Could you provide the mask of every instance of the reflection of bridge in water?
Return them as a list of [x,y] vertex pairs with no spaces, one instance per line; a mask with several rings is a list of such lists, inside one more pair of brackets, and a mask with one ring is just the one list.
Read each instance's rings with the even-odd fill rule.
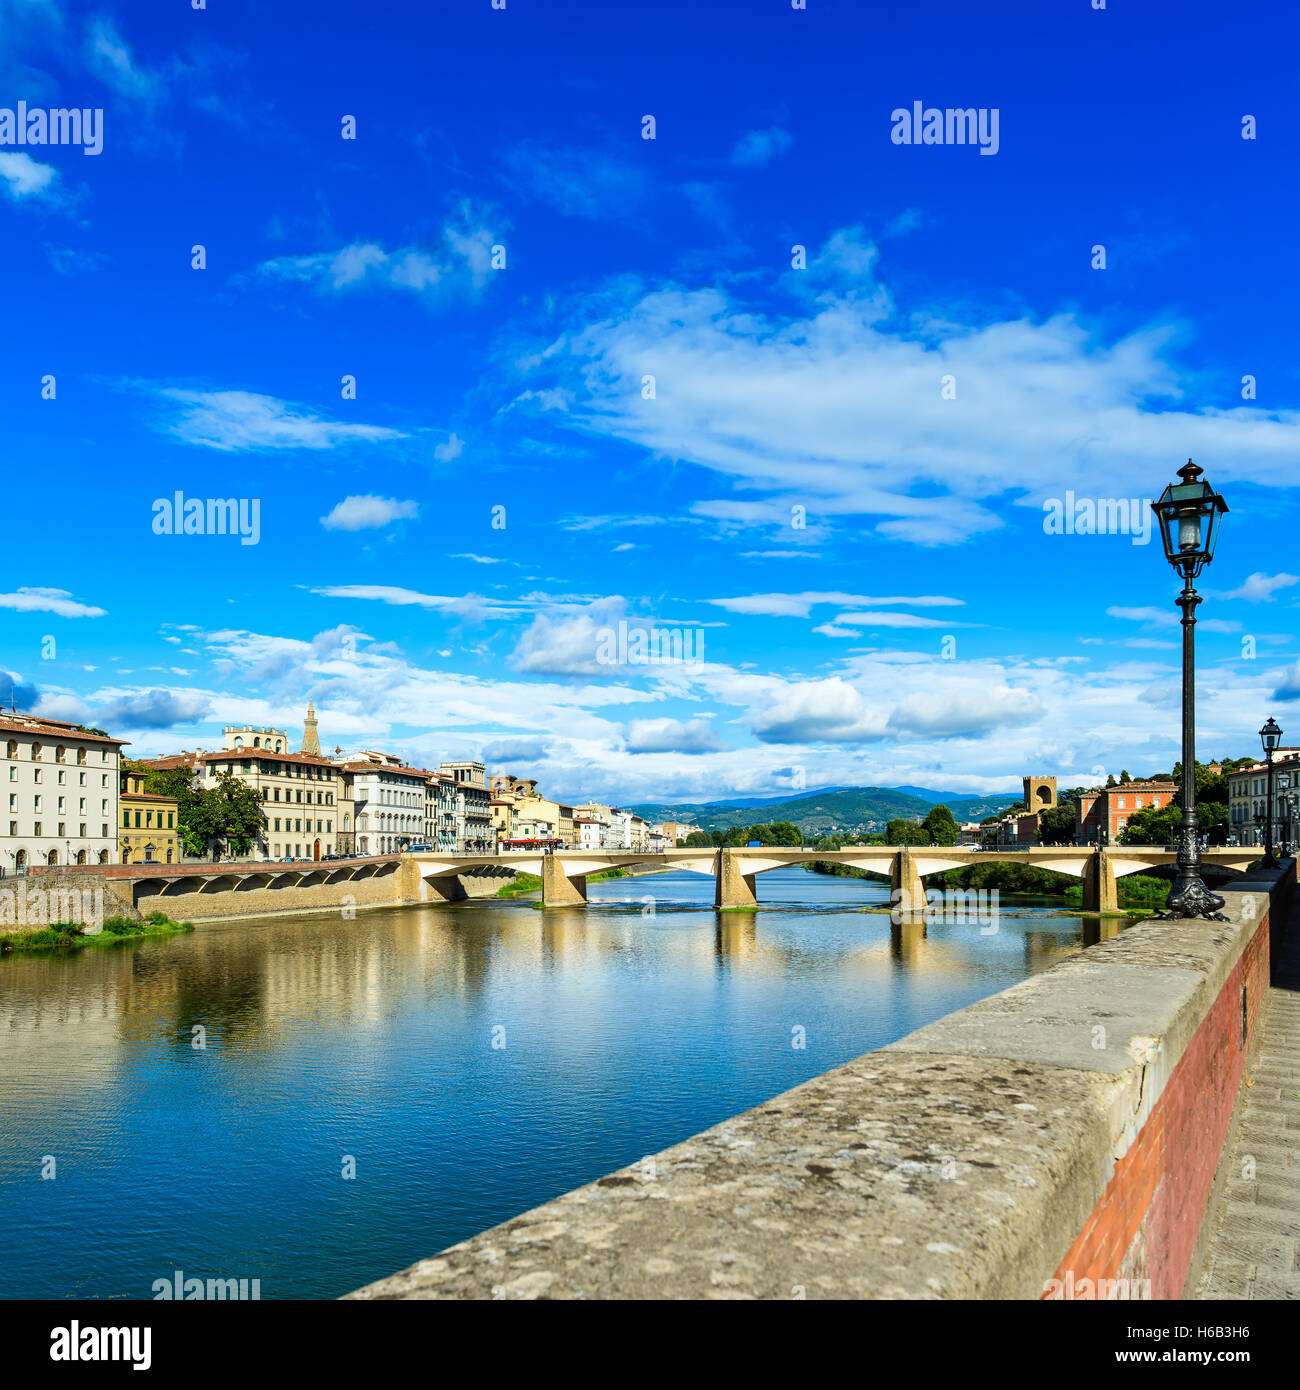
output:
[[[721,909],[757,908],[756,876],[773,869],[815,862],[836,863],[886,876],[897,901],[919,912],[925,905],[924,876],[942,871],[992,863],[1025,863],[1083,880],[1083,911],[1117,911],[1116,879],[1176,861],[1176,852],[1156,847],[1128,846],[1098,851],[1088,847],[1037,847],[1019,850],[981,850],[953,847],[858,846],[835,851],[765,847],[666,850],[656,853],[608,850],[523,851],[484,856],[425,853],[403,855],[404,861],[413,861],[424,889],[421,896],[433,900],[458,896],[452,886],[461,875],[492,866],[541,874],[543,905],[560,906],[586,902],[588,876],[613,868],[650,867],[712,875],[715,879],[715,906]],[[1203,863],[1241,872],[1261,857],[1258,848],[1213,848],[1202,852]]]

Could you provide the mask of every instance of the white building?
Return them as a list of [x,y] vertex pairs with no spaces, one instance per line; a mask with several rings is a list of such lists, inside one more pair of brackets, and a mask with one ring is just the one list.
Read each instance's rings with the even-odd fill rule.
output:
[[608,817],[602,813],[577,810],[574,816],[574,823],[579,848],[585,850],[597,850],[609,847],[609,824]]
[[491,794],[488,787],[484,763],[472,760],[440,762],[439,774],[452,779],[456,787],[456,851],[464,853],[491,853],[495,847],[496,837],[492,819]]
[[351,776],[356,841],[355,852],[361,856],[394,853],[409,844],[425,841],[428,815],[428,772],[405,766],[397,756],[363,749],[359,754],[347,755],[336,760]]
[[[1239,845],[1264,845],[1267,833],[1268,787],[1268,765],[1262,761],[1226,774],[1229,791],[1228,813],[1229,819],[1228,834]],[[1296,840],[1296,815],[1292,814],[1292,795],[1300,790],[1300,748],[1280,747],[1275,751],[1273,765],[1273,835],[1275,847],[1283,841],[1285,828],[1288,840]]]
[[0,713],[0,794],[6,798],[4,815],[0,816],[0,868],[7,873],[22,872],[33,865],[116,863],[120,751],[124,741],[88,732],[74,724],[16,713]]

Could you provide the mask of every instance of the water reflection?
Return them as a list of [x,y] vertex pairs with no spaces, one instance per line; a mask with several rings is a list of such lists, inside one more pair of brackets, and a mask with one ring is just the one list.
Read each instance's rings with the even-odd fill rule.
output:
[[[587,906],[540,913],[527,902],[482,903],[202,926],[191,935],[0,964],[0,1295],[148,1297],[151,1282],[178,1267],[201,1276],[261,1278],[264,1297],[334,1296],[690,1134],[1017,980],[1081,946],[1079,917],[1003,916],[991,935],[974,924],[892,924],[888,915],[862,909],[888,899],[880,885],[789,870],[763,875],[759,913],[716,913],[711,880],[685,874],[593,884]],[[39,1157],[57,1156],[58,1178],[39,1180]],[[341,1155],[356,1157],[357,1180],[340,1179]],[[196,1025],[206,1031],[206,1048],[193,1046]]]

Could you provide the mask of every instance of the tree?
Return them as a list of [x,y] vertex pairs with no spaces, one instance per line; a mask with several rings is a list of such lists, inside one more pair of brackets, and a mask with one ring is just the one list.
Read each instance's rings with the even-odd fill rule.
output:
[[1077,821],[1076,804],[1072,801],[1066,801],[1049,808],[1039,814],[1039,839],[1043,845],[1064,845],[1073,843],[1077,832]]
[[921,825],[908,819],[893,819],[888,822],[886,828],[886,843],[892,845],[912,845],[929,844],[929,832]]
[[1145,807],[1133,812],[1119,836],[1120,843],[1126,845],[1168,845],[1176,839],[1177,827],[1181,819],[1181,809],[1172,803],[1162,808]]
[[[232,773],[220,772],[214,787],[196,790],[191,805],[186,848],[192,853],[210,851],[215,860],[225,844],[236,855],[245,855],[262,836],[267,826],[260,799],[255,790]],[[190,850],[191,836],[198,849]]]
[[945,805],[939,804],[931,808],[921,823],[930,843],[947,846],[958,844],[960,839],[959,828],[949,808]]
[[1131,783],[1132,779],[1130,775],[1126,769],[1122,769],[1119,778],[1119,785],[1125,785]]
[[708,832],[697,830],[689,833],[679,844],[687,848],[702,848],[711,849],[715,847],[713,838]]

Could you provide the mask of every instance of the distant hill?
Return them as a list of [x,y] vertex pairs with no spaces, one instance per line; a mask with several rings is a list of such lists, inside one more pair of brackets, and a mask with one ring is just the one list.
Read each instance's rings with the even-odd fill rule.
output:
[[890,819],[923,817],[934,804],[946,804],[957,821],[980,820],[1012,804],[1017,798],[1010,793],[999,797],[954,796],[930,789],[908,788],[857,787],[818,790],[787,799],[738,798],[730,801],[683,804],[643,803],[628,808],[654,823],[665,819],[691,821],[704,830],[722,830],[763,822],[789,820],[811,835],[843,832],[870,833],[882,831]]

